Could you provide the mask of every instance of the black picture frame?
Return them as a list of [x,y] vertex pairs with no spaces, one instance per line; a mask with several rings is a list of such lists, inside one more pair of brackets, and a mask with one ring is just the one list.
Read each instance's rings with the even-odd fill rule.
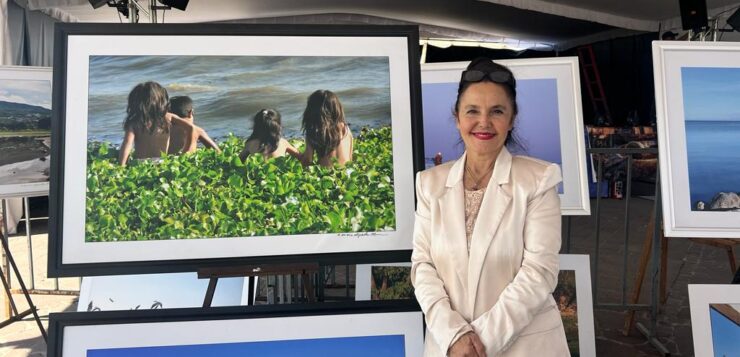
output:
[[423,316],[419,306],[415,301],[398,301],[350,302],[306,304],[266,305],[243,307],[222,307],[206,309],[196,308],[122,311],[50,313],[48,357],[71,357],[77,353],[110,348],[169,347],[180,347],[257,342],[264,343],[317,340],[336,338],[399,336],[403,335],[405,356],[422,356],[424,328]]
[[[55,25],[55,35],[52,142],[48,275],[52,277],[155,273],[193,271],[206,267],[221,267],[250,264],[282,264],[302,262],[316,262],[327,265],[401,261],[410,259],[414,203],[413,175],[424,168],[421,109],[418,28],[413,26],[186,24],[102,24],[60,23]],[[88,168],[93,150],[83,127],[89,130],[90,90],[95,84],[90,78],[91,58],[95,56],[164,56],[162,47],[174,49],[172,56],[278,56],[284,44],[293,46],[284,56],[302,57],[323,56],[387,57],[391,121],[390,127],[392,148],[392,181],[396,230],[316,233],[299,235],[301,239],[285,240],[295,235],[282,235],[272,243],[263,242],[256,246],[238,244],[248,240],[261,241],[254,238],[218,238],[223,246],[214,248],[215,239],[176,239],[129,242],[87,242],[86,231],[96,231],[97,227],[87,228]],[[130,88],[136,84],[132,76],[110,75],[107,81],[131,81]],[[255,54],[259,46],[239,46],[252,43],[272,48],[263,54]],[[123,136],[124,111],[116,125]],[[117,206],[127,204],[120,200],[110,200]],[[245,126],[252,114],[244,115]],[[351,114],[347,113],[348,121],[352,129]],[[331,47],[341,43],[349,47]],[[239,48],[249,48],[244,55]]]

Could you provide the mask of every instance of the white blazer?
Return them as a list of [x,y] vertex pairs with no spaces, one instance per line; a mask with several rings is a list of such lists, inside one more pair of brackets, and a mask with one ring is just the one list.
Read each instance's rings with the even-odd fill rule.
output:
[[472,236],[469,257],[465,230],[463,181],[465,153],[460,159],[420,172],[416,179],[417,207],[414,229],[411,278],[417,299],[424,313],[427,326],[424,356],[444,356],[453,342],[466,332],[473,331],[480,336],[488,356],[570,356],[560,315],[552,295],[557,283],[558,271],[558,255],[561,243],[561,217],[559,197],[555,186],[562,180],[558,165],[523,156],[513,156],[503,147],[497,159],[481,205]]

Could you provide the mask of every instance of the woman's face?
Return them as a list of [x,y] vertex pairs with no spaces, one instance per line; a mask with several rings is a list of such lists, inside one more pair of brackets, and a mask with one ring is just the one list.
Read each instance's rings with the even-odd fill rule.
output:
[[509,130],[512,129],[513,109],[512,102],[501,85],[490,82],[479,82],[470,85],[463,93],[460,98],[456,120],[456,124],[464,143],[469,154],[487,156],[491,155],[495,158],[503,147]]

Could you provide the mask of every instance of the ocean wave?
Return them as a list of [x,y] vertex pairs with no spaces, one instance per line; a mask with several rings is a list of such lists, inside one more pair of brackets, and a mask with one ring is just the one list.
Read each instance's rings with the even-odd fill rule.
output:
[[383,88],[363,87],[357,87],[348,89],[336,91],[335,94],[340,97],[340,101],[342,97],[351,98],[361,97],[365,98],[369,96],[380,96],[389,97],[390,92],[388,87]]
[[184,92],[195,93],[199,93],[215,91],[216,87],[208,85],[195,84],[189,83],[172,83],[165,86],[168,91]]

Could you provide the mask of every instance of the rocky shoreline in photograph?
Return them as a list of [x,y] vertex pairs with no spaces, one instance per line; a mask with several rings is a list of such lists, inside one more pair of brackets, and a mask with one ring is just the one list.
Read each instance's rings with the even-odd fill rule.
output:
[[0,157],[0,167],[7,165],[45,157],[50,155],[51,138],[48,136],[22,136],[14,136],[0,137],[0,151],[2,154]]
[[0,177],[0,183],[5,184],[19,184],[37,182],[44,182],[49,180],[50,162],[50,149],[51,141],[50,137],[28,136],[12,136],[8,137],[0,137]]
[[696,202],[695,210],[700,211],[721,211],[740,212],[740,194],[733,192],[719,192],[712,198],[711,202],[707,203],[700,201]]

